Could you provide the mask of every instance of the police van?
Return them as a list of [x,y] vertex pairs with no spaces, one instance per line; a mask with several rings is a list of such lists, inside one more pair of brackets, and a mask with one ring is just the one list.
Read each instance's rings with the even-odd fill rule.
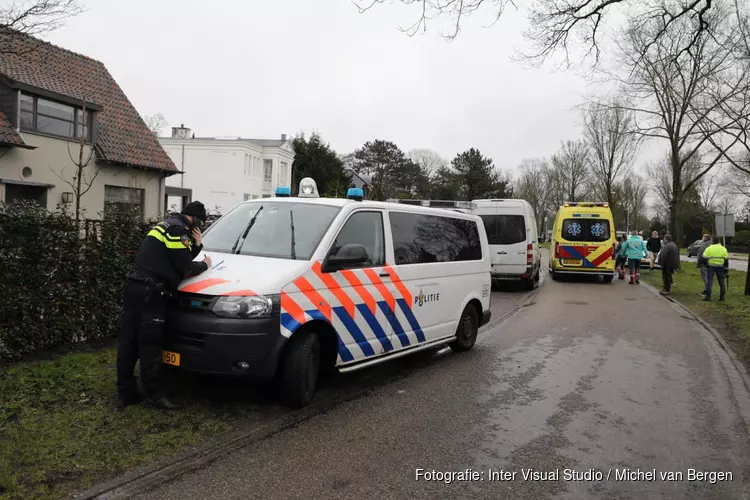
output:
[[476,340],[478,328],[490,320],[490,251],[481,220],[477,216],[433,208],[363,200],[362,189],[351,188],[346,199],[320,198],[314,180],[302,179],[298,197],[290,197],[289,188],[279,188],[276,197],[245,201],[217,220],[203,235],[203,250],[197,259],[210,255],[213,263],[210,270],[182,282],[169,311],[163,357],[163,362],[194,372],[241,375],[254,380],[278,380],[282,401],[297,408],[310,404],[320,370],[352,371],[419,351],[448,345],[456,352],[471,350]]

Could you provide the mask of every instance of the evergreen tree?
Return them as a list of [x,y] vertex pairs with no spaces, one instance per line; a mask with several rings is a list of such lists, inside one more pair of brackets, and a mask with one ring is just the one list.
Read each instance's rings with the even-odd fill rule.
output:
[[420,166],[408,159],[402,150],[393,142],[380,140],[366,142],[360,149],[354,151],[354,169],[357,173],[371,176],[373,185],[371,199],[380,200],[397,197],[404,198],[415,197],[424,186],[425,181]]
[[479,150],[472,148],[459,154],[452,160],[451,164],[456,172],[458,190],[456,198],[467,200],[502,197],[506,198],[512,196],[512,189],[510,179],[500,177],[491,158],[484,157]]
[[293,139],[293,146],[295,150],[295,158],[293,164],[293,184],[292,188],[296,194],[299,181],[306,177],[314,178],[321,196],[336,197],[344,196],[351,183],[351,175],[345,168],[343,162],[329,144],[324,142],[318,132],[314,132],[308,140],[302,132]]

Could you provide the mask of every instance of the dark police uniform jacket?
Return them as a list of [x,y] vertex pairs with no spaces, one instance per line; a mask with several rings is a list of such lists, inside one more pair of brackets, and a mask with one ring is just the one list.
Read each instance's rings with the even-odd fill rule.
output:
[[189,276],[199,274],[207,270],[207,263],[193,261],[202,250],[202,245],[196,245],[191,238],[189,222],[182,214],[174,214],[154,226],[149,232],[142,242],[135,260],[134,270],[128,276],[135,279],[149,277],[161,284],[170,292],[175,292],[181,281]]

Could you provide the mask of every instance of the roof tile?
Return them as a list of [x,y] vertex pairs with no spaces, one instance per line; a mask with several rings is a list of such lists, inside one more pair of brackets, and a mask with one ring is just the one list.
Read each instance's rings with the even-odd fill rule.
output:
[[[98,155],[104,160],[169,171],[177,171],[176,167],[104,65],[100,62],[21,33],[6,29],[0,35],[4,47],[13,47],[11,53],[0,53],[0,74],[13,81],[100,105],[103,109],[97,114],[97,130],[96,145]],[[0,137],[3,129],[0,125]]]
[[10,144],[18,146],[24,146],[25,144],[23,140],[12,125],[1,109],[0,112],[0,144]]

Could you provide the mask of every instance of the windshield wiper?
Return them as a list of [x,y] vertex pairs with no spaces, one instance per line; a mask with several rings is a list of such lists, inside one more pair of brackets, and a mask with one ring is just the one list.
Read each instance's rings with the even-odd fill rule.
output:
[[292,260],[296,260],[295,242],[295,232],[294,223],[293,212],[290,208],[290,217],[291,239],[291,258]]
[[260,213],[264,206],[260,206],[260,207],[253,217],[250,220],[246,226],[243,231],[235,242],[231,250],[231,254],[235,254],[242,241],[243,244],[250,230],[253,226],[259,213]]

